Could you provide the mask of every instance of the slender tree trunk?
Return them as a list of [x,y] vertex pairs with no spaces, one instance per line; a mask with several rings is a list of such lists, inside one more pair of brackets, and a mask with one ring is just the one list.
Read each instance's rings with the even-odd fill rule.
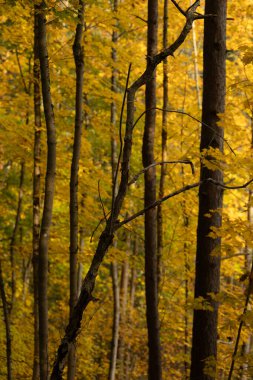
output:
[[1,260],[0,261],[0,286],[1,298],[3,307],[4,321],[5,325],[6,341],[6,355],[7,375],[7,380],[12,380],[12,345],[11,334],[10,323],[10,319],[7,300],[6,297],[5,289],[2,271]]
[[35,6],[35,12],[38,18],[38,40],[42,93],[47,133],[47,166],[45,182],[45,188],[44,205],[40,233],[39,249],[38,272],[38,277],[39,285],[38,289],[39,311],[39,337],[40,359],[40,380],[47,380],[49,371],[48,364],[48,300],[47,296],[48,278],[48,247],[50,227],[52,218],[53,203],[55,182],[56,160],[56,143],[54,115],[50,86],[50,78],[48,54],[47,48],[46,27],[46,5],[44,0]]
[[[70,298],[69,302],[70,308],[70,317],[71,315],[77,299],[78,271],[77,261],[78,245],[78,174],[81,146],[81,142],[83,118],[83,87],[84,65],[84,52],[82,43],[84,24],[84,1],[79,0],[78,15],[78,24],[76,28],[76,33],[73,48],[73,52],[76,70],[76,87],[75,110],[75,127],[73,151],[71,170],[70,187]],[[68,380],[73,380],[75,376],[76,364],[75,345],[74,341],[70,348],[68,359]]]
[[120,294],[119,287],[118,270],[118,266],[116,262],[115,261],[111,263],[111,274],[113,286],[113,306],[114,304],[113,313],[113,329],[112,333],[111,352],[110,364],[109,373],[109,377],[108,375],[109,380],[114,380],[116,375],[116,368],[118,348],[119,332],[120,310]]
[[23,193],[23,189],[24,177],[25,165],[23,161],[20,166],[20,176],[19,185],[18,202],[16,214],[15,222],[10,242],[10,251],[11,273],[11,296],[10,311],[9,309],[10,315],[14,305],[15,301],[16,289],[16,281],[15,260],[15,256],[16,242],[18,231],[20,221],[22,205]]
[[[131,272],[130,291],[130,300],[129,305],[130,307],[128,319],[128,324],[131,324],[132,314],[132,312],[134,308],[135,295],[136,281],[136,271],[135,267],[133,267]],[[128,344],[126,350],[126,355],[125,374],[125,380],[129,380],[131,375],[131,370],[133,358],[133,353],[132,355],[130,344]],[[136,255],[137,251],[137,244],[135,241],[134,253],[134,257]]]
[[[125,338],[126,320],[127,302],[128,290],[128,286],[129,272],[128,274],[129,264],[128,259],[125,259],[125,260],[122,266],[121,277],[120,301],[120,323],[119,346],[118,350],[119,372],[119,378],[123,380],[124,378],[125,380]],[[128,244],[128,248],[130,251],[130,242],[129,240],[130,236],[128,234],[127,240],[128,239],[127,246]]]
[[[109,376],[108,375],[109,380],[113,380],[116,378],[116,374],[118,351],[119,339],[120,317],[120,293],[119,284],[118,265],[115,259],[111,264],[111,272],[113,291],[113,322],[112,335],[110,359]],[[112,187],[113,199],[117,190],[117,186],[115,178],[117,167],[117,142],[115,137],[116,131],[116,103],[114,98],[111,103],[111,157],[112,179]],[[117,25],[117,21],[112,34],[112,50],[111,54],[112,62],[111,89],[113,96],[117,91],[117,71],[115,65],[117,60],[117,56],[116,45],[118,38]],[[118,9],[118,0],[113,0],[113,13],[117,14],[116,13]],[[113,242],[114,247],[116,242]]]
[[[167,130],[167,117],[168,113],[164,110],[168,109],[168,78],[167,57],[163,62],[163,104],[162,127],[162,161],[166,161]],[[160,204],[157,209],[157,262],[158,284],[158,288],[161,281],[162,267],[163,236],[163,220],[162,207]],[[163,48],[165,49],[168,44],[168,0],[164,0],[163,30]],[[165,165],[161,165],[160,179],[159,190],[159,198],[162,198],[164,195],[164,186],[166,171]]]
[[[223,193],[221,188],[214,186],[210,183],[205,183],[200,186],[199,193],[199,209],[197,239],[196,271],[195,284],[195,299],[202,297],[210,303],[212,310],[194,310],[191,373],[191,380],[209,380],[215,377],[216,366],[217,344],[218,302],[209,295],[218,294],[220,287],[220,252],[221,239],[208,237],[212,227],[220,228],[222,220],[221,215]],[[216,124],[219,120],[219,114],[224,112],[225,104],[225,81],[226,27],[226,0],[206,0],[205,14],[212,14],[216,17],[205,18],[204,37],[204,68],[202,121],[206,124],[202,124],[200,151],[213,147],[223,152],[223,130]],[[202,164],[201,169],[201,181],[210,178],[222,183],[224,174],[219,170],[212,171]],[[205,366],[212,370],[213,376],[205,373]],[[213,159],[209,154],[205,159]],[[209,212],[212,216],[210,218],[206,216]]]
[[40,80],[39,52],[38,45],[38,16],[35,11],[34,20],[34,66],[33,70],[34,82],[34,117],[35,121],[34,144],[34,157],[33,180],[33,255],[32,259],[33,269],[33,283],[34,305],[33,311],[34,315],[34,348],[33,371],[33,380],[39,380],[39,327],[38,304],[38,265],[39,249],[40,227],[40,183],[41,143],[41,103]]
[[[162,378],[161,355],[159,328],[158,301],[157,280],[157,214],[156,209],[150,209],[145,215],[145,279],[146,301],[146,314],[148,333],[149,361],[149,369],[148,371],[150,380],[157,380]],[[145,94],[146,100],[146,114],[142,153],[143,162],[143,166],[146,167],[154,163],[154,150],[155,122],[156,114],[154,108],[156,105],[156,76],[154,71],[151,79],[146,85],[146,90]],[[152,57],[156,54],[157,46],[158,10],[158,0],[148,0],[148,26],[147,49],[147,56]],[[145,199],[144,203],[146,208],[156,200],[156,174],[155,167],[151,167],[145,174]]]
[[[195,22],[192,27],[192,38],[194,53],[194,71],[196,90],[197,100],[198,104],[198,108],[201,109],[201,96],[199,80],[198,60],[198,52],[196,34],[196,27]],[[190,0],[190,5],[192,5],[193,1],[194,0]]]

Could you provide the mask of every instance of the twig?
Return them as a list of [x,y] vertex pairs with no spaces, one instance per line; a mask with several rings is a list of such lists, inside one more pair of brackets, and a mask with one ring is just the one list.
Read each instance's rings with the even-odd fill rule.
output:
[[155,166],[162,165],[160,166],[167,164],[175,164],[179,163],[183,164],[187,164],[191,166],[192,173],[194,176],[195,172],[195,171],[193,163],[189,160],[178,160],[174,161],[165,161],[154,163],[146,167],[139,172],[132,178],[128,184],[128,186],[129,186],[136,182],[140,175],[144,173],[151,168]]
[[[209,128],[216,134],[218,133],[209,125],[195,117],[188,113],[184,111],[176,110],[168,110],[157,107],[154,107],[150,109],[149,110],[153,110],[154,109],[160,111],[171,113],[176,113],[185,115],[189,117],[199,123]],[[148,110],[145,110],[145,111],[142,112],[133,125],[133,130],[141,118],[145,115]],[[226,139],[222,136],[220,136],[222,140],[226,143],[232,153],[236,156],[236,154]]]
[[250,254],[248,253],[235,253],[237,254],[228,255],[230,256],[225,256],[221,257],[221,260],[227,260],[235,257],[244,256],[250,256]]
[[18,51],[16,47],[15,50],[15,51],[18,65],[20,74],[23,84],[25,93],[29,95],[29,91],[26,84],[23,73],[19,58]]
[[137,15],[133,15],[138,19],[139,19],[145,23],[147,24],[148,21],[141,17]]
[[100,188],[100,180],[98,180],[98,188],[99,200],[101,205],[102,211],[103,209],[104,220],[108,221],[107,220],[106,215],[104,207],[103,201],[101,197]]
[[110,215],[110,211],[105,215],[107,216],[100,219],[100,220],[93,231],[90,238],[90,243],[92,242],[93,238],[94,235],[97,230],[102,223],[104,221],[108,219],[106,218]]

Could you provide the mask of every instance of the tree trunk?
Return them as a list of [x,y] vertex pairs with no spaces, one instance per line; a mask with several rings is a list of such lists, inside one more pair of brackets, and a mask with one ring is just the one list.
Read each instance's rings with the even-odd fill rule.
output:
[[[157,380],[162,378],[160,337],[159,332],[158,297],[157,286],[157,214],[156,209],[152,209],[145,213],[145,280],[146,302],[146,314],[148,334],[149,360],[149,367],[148,372],[150,380]],[[154,71],[151,79],[146,85],[146,90],[145,94],[146,102],[146,113],[142,152],[143,166],[146,167],[154,163],[154,150],[155,122],[156,114],[154,108],[156,105],[156,76]],[[148,0],[148,26],[147,49],[147,55],[148,59],[156,54],[157,46],[158,10],[158,4],[157,0]],[[154,166],[145,172],[145,186],[144,205],[146,207],[156,201],[156,171]]]
[[[167,119],[168,113],[164,110],[168,110],[168,80],[167,57],[163,62],[163,103],[162,126],[162,162],[166,161],[167,130]],[[157,209],[157,262],[158,284],[158,288],[161,281],[162,269],[162,262],[163,240],[163,222],[162,205],[159,205]],[[163,30],[163,48],[165,49],[168,43],[168,0],[164,0]],[[159,190],[159,198],[162,198],[164,195],[164,186],[166,171],[165,165],[161,165],[160,179]]]
[[[125,380],[125,343],[126,321],[127,302],[128,290],[128,285],[129,273],[128,275],[129,263],[127,258],[126,258],[122,266],[121,275],[120,298],[120,323],[119,346],[118,350],[119,372],[119,378],[123,380],[124,378]],[[130,238],[129,233],[127,237],[127,243],[129,251],[130,249]]]
[[1,259],[0,261],[0,289],[3,308],[4,319],[6,336],[6,354],[7,374],[7,380],[12,380],[12,343],[11,339],[10,320],[9,313],[4,284],[2,272]]
[[[81,146],[81,142],[83,118],[83,87],[84,65],[84,52],[82,44],[84,21],[84,1],[79,0],[78,15],[78,25],[77,23],[75,38],[73,46],[73,52],[76,70],[76,87],[75,110],[75,127],[72,162],[71,167],[70,190],[70,210],[69,208],[70,216],[70,297],[69,301],[70,309],[70,317],[71,315],[77,299],[78,271],[77,261],[78,245],[78,174]],[[76,364],[75,346],[73,341],[69,351],[68,362],[68,380],[73,380],[75,376]]]
[[[215,295],[219,293],[220,285],[220,252],[221,238],[210,238],[208,235],[213,227],[220,228],[222,220],[221,215],[223,193],[221,188],[214,186],[210,182],[201,184],[199,191],[199,210],[197,236],[196,272],[195,283],[195,299],[202,296],[210,305],[213,310],[194,310],[191,373],[191,380],[209,380],[215,377],[216,366],[217,344],[218,302],[210,296],[210,292]],[[206,124],[202,124],[200,151],[204,149],[213,148],[223,151],[223,129],[218,126],[219,114],[224,112],[225,104],[225,73],[226,35],[226,0],[206,0],[205,14],[212,14],[216,16],[205,18],[204,35],[204,68],[202,121]],[[210,178],[222,183],[224,174],[218,169],[213,171],[201,164],[201,181]],[[205,373],[205,365],[209,370],[209,374]],[[211,155],[204,157],[208,160],[212,159]],[[209,212],[212,216],[210,218],[206,216]]]
[[34,7],[38,18],[38,39],[42,93],[47,133],[47,168],[45,182],[45,190],[43,214],[41,225],[39,247],[38,274],[39,285],[38,289],[39,309],[39,324],[40,368],[40,380],[47,380],[49,371],[48,364],[48,301],[47,297],[48,277],[48,250],[49,234],[52,217],[53,203],[55,182],[56,160],[56,144],[55,127],[53,107],[50,88],[50,78],[48,54],[47,48],[46,27],[46,5],[43,0]]
[[[127,321],[128,325],[131,325],[132,321],[132,314],[134,307],[135,294],[136,282],[136,276],[135,259],[138,254],[138,244],[136,239],[134,242],[133,255],[134,259],[133,266],[131,272],[130,288],[129,301],[129,307]],[[131,370],[133,358],[133,353],[131,352],[131,348],[129,342],[126,348],[126,354],[125,375],[125,380],[129,380],[131,375]]]
[[111,352],[110,364],[108,380],[114,380],[116,375],[116,368],[118,348],[119,332],[120,309],[120,294],[119,289],[118,268],[117,264],[115,261],[111,263],[111,273],[113,288],[113,306],[114,304],[113,313],[113,329],[112,333]]
[[39,328],[38,305],[38,266],[39,246],[40,224],[40,183],[41,143],[41,104],[40,81],[39,53],[38,44],[38,17],[35,11],[34,18],[34,66],[33,70],[34,80],[34,117],[35,121],[34,144],[34,158],[33,181],[33,255],[32,259],[33,267],[33,283],[34,305],[34,348],[33,371],[33,380],[39,380]]
[[11,273],[11,300],[9,314],[11,314],[11,312],[14,306],[15,301],[16,289],[16,281],[15,260],[15,254],[16,242],[18,231],[20,221],[22,204],[23,194],[24,172],[25,166],[24,162],[22,162],[20,168],[20,178],[19,185],[18,202],[16,214],[15,222],[10,242],[10,251]]
[[[111,345],[110,362],[109,373],[108,380],[114,380],[116,377],[116,372],[118,352],[119,337],[120,317],[120,293],[119,286],[118,265],[115,259],[111,264],[111,272],[113,291],[113,319],[112,338]],[[117,166],[117,142],[115,137],[116,131],[116,104],[114,98],[111,103],[111,157],[112,179],[112,196],[114,200],[117,190],[116,176]],[[111,54],[112,62],[111,89],[113,96],[117,91],[117,71],[115,65],[117,60],[117,56],[116,45],[118,37],[117,26],[117,21],[112,34],[112,50]],[[113,13],[117,14],[116,13],[118,9],[118,0],[113,0]],[[113,244],[115,247],[115,242]]]

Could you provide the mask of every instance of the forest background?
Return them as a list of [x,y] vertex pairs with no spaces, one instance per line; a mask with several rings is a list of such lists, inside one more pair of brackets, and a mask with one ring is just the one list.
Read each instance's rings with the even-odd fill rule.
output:
[[[42,216],[47,159],[47,130],[43,114],[39,128],[34,116],[34,92],[36,60],[34,46],[34,3],[26,0],[21,1],[7,0],[1,7],[1,51],[0,174],[1,197],[0,201],[1,293],[2,302],[0,330],[1,347],[0,364],[0,379],[8,378],[8,365],[11,365],[13,379],[33,378],[36,355],[34,348],[34,317],[37,312],[34,306],[34,187],[34,164],[36,160],[40,178],[39,202],[37,206]],[[112,205],[112,151],[118,156],[121,145],[119,129],[122,104],[130,62],[130,85],[146,68],[147,1],[120,0],[115,10],[115,1],[85,1],[82,43],[83,48],[84,78],[82,94],[83,116],[82,139],[78,176],[78,226],[79,239],[77,292],[93,257],[103,225]],[[99,271],[93,295],[94,299],[85,311],[76,345],[76,379],[104,379],[112,375],[112,344],[115,340],[115,304],[117,304],[119,329],[114,377],[118,379],[145,379],[148,371],[148,349],[145,307],[144,245],[143,215],[124,225],[115,234],[115,242],[106,255]],[[49,243],[48,289],[47,293],[49,338],[48,355],[51,369],[69,317],[70,176],[75,122],[75,62],[72,50],[82,2],[72,1],[48,1],[45,8],[51,89],[56,131],[56,174],[53,212]],[[163,239],[159,278],[159,308],[163,374],[166,379],[188,378],[191,349],[192,314],[194,308],[208,309],[208,304],[194,298],[196,239],[198,208],[198,187],[163,202]],[[168,111],[166,126],[166,149],[162,149],[162,132],[164,128],[161,111],[157,110],[154,155],[156,163],[163,161],[185,161],[164,166],[164,195],[199,181],[200,160],[205,158],[199,152],[202,88],[203,20],[196,20],[187,38],[167,63],[168,85]],[[252,149],[253,143],[252,40],[253,6],[250,0],[235,2],[228,1],[227,39],[226,112],[220,116],[219,127],[225,130],[224,154],[212,150],[212,162],[205,162],[212,170],[223,169],[225,185],[239,186],[253,178]],[[221,228],[212,230],[213,237],[222,237],[221,261],[221,290],[214,296],[219,302],[219,326],[217,367],[212,374],[212,363],[205,368],[208,376],[224,379],[228,376],[239,326],[245,304],[247,273],[250,269],[252,249],[252,199],[250,187],[225,191],[222,213],[223,223]],[[144,117],[135,125],[130,172],[130,186],[119,216],[119,223],[143,208],[144,177],[142,171],[142,145]],[[253,372],[252,341],[251,335],[253,316],[250,307],[243,316],[244,323],[234,371],[236,378],[251,378]],[[170,1],[167,6],[168,14],[168,46],[179,36],[185,22],[184,17]],[[161,63],[157,68],[157,107],[163,109],[164,67]],[[158,51],[163,50],[164,2],[159,0]],[[145,110],[144,87],[138,91],[135,106],[136,120]],[[34,136],[40,135],[40,155],[34,154]],[[179,5],[185,10],[192,2],[184,0]],[[157,171],[157,189],[159,188],[160,168],[158,164]],[[197,11],[204,13],[203,1]],[[116,84],[113,88],[112,78],[115,74]],[[122,130],[126,118],[123,112]],[[112,120],[112,104],[115,112]]]

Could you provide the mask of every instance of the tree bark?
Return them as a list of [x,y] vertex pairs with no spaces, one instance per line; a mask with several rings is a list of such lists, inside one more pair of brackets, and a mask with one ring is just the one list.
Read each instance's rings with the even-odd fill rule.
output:
[[35,10],[34,19],[34,65],[33,69],[34,83],[34,117],[35,121],[34,142],[34,157],[33,180],[33,255],[32,259],[33,269],[33,283],[34,305],[33,311],[34,315],[34,348],[33,371],[33,380],[39,380],[39,327],[38,304],[38,267],[39,247],[40,225],[40,183],[41,143],[41,103],[40,80],[39,52],[38,41],[38,17]]
[[12,380],[12,345],[11,334],[10,323],[10,319],[7,300],[6,297],[5,289],[2,271],[1,260],[0,261],[0,289],[3,308],[4,320],[5,325],[6,341],[6,356],[7,374],[7,378],[8,380]]
[[[70,204],[69,208],[70,216],[70,297],[69,301],[70,309],[70,317],[77,299],[78,271],[77,261],[78,245],[78,173],[81,148],[81,142],[83,118],[83,94],[84,60],[84,51],[82,43],[84,24],[84,1],[79,0],[78,15],[78,25],[77,23],[75,38],[73,46],[73,52],[76,70],[76,87],[75,110],[75,128],[73,150],[71,169],[70,188]],[[75,376],[76,361],[74,341],[70,349],[68,359],[68,380],[73,380]]]
[[[168,113],[164,110],[168,110],[168,80],[167,57],[163,62],[163,103],[162,126],[162,134],[161,138],[162,146],[162,162],[166,161],[167,130],[167,119]],[[161,281],[162,269],[162,263],[163,241],[163,222],[162,205],[159,205],[157,209],[157,264],[158,284],[158,288]],[[165,49],[168,43],[168,0],[164,0],[163,28],[163,48]],[[159,198],[162,198],[164,195],[164,187],[166,171],[166,165],[161,165],[160,179],[159,188]]]
[[[221,188],[213,186],[211,182],[205,182],[200,185],[199,194],[199,211],[198,220],[195,289],[195,299],[202,296],[210,305],[213,310],[194,310],[191,367],[191,380],[209,380],[215,377],[216,366],[217,344],[218,302],[210,296],[210,292],[215,295],[219,293],[220,285],[220,251],[221,239],[208,237],[212,227],[220,228],[222,221],[220,211],[222,207],[223,192]],[[225,106],[225,73],[226,35],[226,0],[206,0],[205,13],[216,15],[205,19],[204,34],[204,56],[202,122],[200,152],[204,149],[213,148],[223,151],[223,129],[218,126],[219,114],[224,112]],[[222,183],[223,179],[222,171],[218,169],[214,171],[210,170],[202,162],[200,180],[211,178]],[[213,375],[205,373],[205,366],[209,367]],[[205,157],[208,161],[213,158],[209,154]],[[210,218],[206,216],[209,212],[212,216]]]
[[39,318],[40,374],[40,380],[47,380],[49,371],[48,364],[48,301],[47,297],[48,277],[48,248],[50,227],[52,218],[53,203],[55,182],[56,160],[56,143],[54,115],[50,86],[50,78],[46,31],[46,5],[43,0],[35,6],[35,12],[38,18],[38,40],[42,93],[47,133],[47,165],[45,183],[45,188],[44,205],[40,233],[39,250],[38,271],[39,289],[38,287],[39,310]]
[[[148,361],[148,375],[150,380],[162,379],[161,352],[159,326],[158,303],[157,278],[157,214],[156,209],[150,209],[145,215],[145,282],[146,304],[146,315],[148,334],[149,360]],[[154,149],[155,127],[156,113],[154,109],[156,106],[156,75],[154,70],[151,80],[146,85],[145,99],[146,113],[142,153],[143,166],[146,167],[154,163]],[[157,0],[148,0],[148,26],[147,49],[147,56],[152,57],[156,54],[157,46],[158,12],[158,4]],[[144,208],[156,201],[156,171],[154,166],[145,172],[145,183]]]

